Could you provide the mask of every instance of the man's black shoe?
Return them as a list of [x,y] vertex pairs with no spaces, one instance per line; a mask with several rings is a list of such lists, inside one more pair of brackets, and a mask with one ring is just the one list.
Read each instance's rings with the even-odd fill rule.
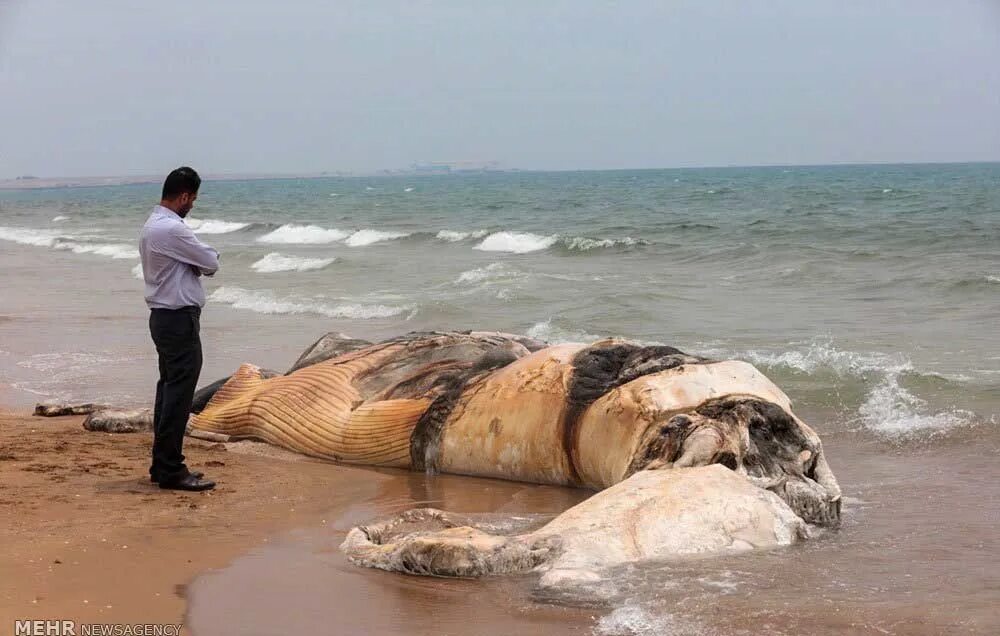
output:
[[159,487],[162,489],[168,489],[190,491],[202,491],[209,490],[215,487],[215,482],[209,480],[205,480],[194,476],[194,474],[190,474],[181,478],[169,481],[160,482]]
[[[204,476],[204,473],[199,471],[194,471],[190,473],[190,475],[197,478],[200,478]],[[150,480],[151,483],[159,483],[160,479],[151,475]]]

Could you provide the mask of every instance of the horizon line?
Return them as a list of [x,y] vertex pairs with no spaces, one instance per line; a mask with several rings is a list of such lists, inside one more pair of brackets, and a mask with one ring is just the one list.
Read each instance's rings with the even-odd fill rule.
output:
[[[298,179],[351,178],[420,177],[462,176],[495,173],[546,173],[672,171],[726,169],[775,168],[803,168],[888,166],[979,165],[1000,164],[1000,159],[967,161],[853,161],[826,163],[775,164],[727,164],[663,167],[597,168],[503,168],[463,171],[456,173],[423,173],[410,169],[380,169],[372,171],[356,171],[341,170],[286,172],[231,172],[207,173],[201,178],[205,181],[278,180]],[[28,175],[0,179],[0,189],[6,190],[139,185],[159,182],[164,175],[140,174],[121,174],[115,175],[38,176]],[[67,183],[73,181],[86,181],[90,183]],[[109,183],[93,183],[98,180],[105,180]]]

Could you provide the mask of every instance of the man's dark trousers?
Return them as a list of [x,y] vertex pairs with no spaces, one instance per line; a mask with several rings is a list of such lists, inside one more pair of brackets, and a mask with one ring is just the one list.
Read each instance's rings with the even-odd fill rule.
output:
[[200,308],[195,306],[176,309],[151,309],[149,322],[150,332],[158,354],[159,364],[159,379],[157,383],[154,410],[154,439],[152,453],[151,477],[162,483],[168,483],[182,478],[188,474],[182,451],[183,440],[194,394],[202,366],[202,352],[200,338]]

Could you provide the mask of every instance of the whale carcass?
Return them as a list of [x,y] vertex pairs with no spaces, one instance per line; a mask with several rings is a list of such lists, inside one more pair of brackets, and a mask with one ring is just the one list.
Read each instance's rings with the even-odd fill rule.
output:
[[[305,454],[346,463],[403,468],[587,488],[604,492],[581,504],[590,506],[573,519],[595,519],[597,506],[610,512],[631,491],[633,500],[670,501],[670,505],[645,506],[648,518],[675,519],[662,527],[681,528],[680,504],[699,482],[711,481],[722,498],[702,508],[716,511],[684,532],[710,534],[724,525],[733,545],[787,544],[804,535],[801,524],[837,525],[840,514],[840,491],[817,434],[794,414],[788,397],[748,362],[704,359],[667,346],[646,346],[619,339],[551,346],[518,336],[495,332],[433,332],[412,334],[375,344],[358,343],[276,378],[247,363],[217,390],[191,421],[192,428],[237,437],[261,439]],[[456,531],[443,512],[410,512],[440,525],[403,534],[380,531],[354,537],[344,547],[360,562],[370,565],[407,562],[430,573],[496,572],[498,567],[426,567],[398,557],[400,543],[423,537],[423,546],[455,542]],[[554,535],[568,536],[566,529],[518,541],[467,529],[470,551],[484,542],[500,551],[544,544],[551,555]],[[746,532],[735,526],[731,515],[743,516]],[[407,527],[402,519],[384,527]],[[712,470],[691,470],[716,465]]]

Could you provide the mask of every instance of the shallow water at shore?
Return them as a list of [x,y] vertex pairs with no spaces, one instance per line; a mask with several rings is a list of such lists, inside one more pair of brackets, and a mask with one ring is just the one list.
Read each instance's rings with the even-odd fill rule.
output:
[[941,447],[886,454],[877,444],[857,445],[842,435],[833,435],[826,445],[845,490],[844,523],[839,530],[821,532],[815,539],[797,546],[737,556],[713,557],[623,568],[592,594],[580,589],[564,595],[538,594],[534,575],[468,580],[417,577],[360,568],[349,564],[337,548],[350,527],[415,507],[436,507],[455,512],[488,513],[498,518],[535,515],[539,523],[588,496],[586,491],[460,477],[357,471],[357,479],[377,481],[377,494],[332,508],[327,524],[297,531],[239,559],[225,569],[201,577],[189,589],[189,624],[196,633],[235,634],[319,633],[334,625],[343,634],[769,634],[994,634],[1000,627],[1000,553],[995,540],[1000,491],[993,466],[1000,447],[997,440],[957,439]]

